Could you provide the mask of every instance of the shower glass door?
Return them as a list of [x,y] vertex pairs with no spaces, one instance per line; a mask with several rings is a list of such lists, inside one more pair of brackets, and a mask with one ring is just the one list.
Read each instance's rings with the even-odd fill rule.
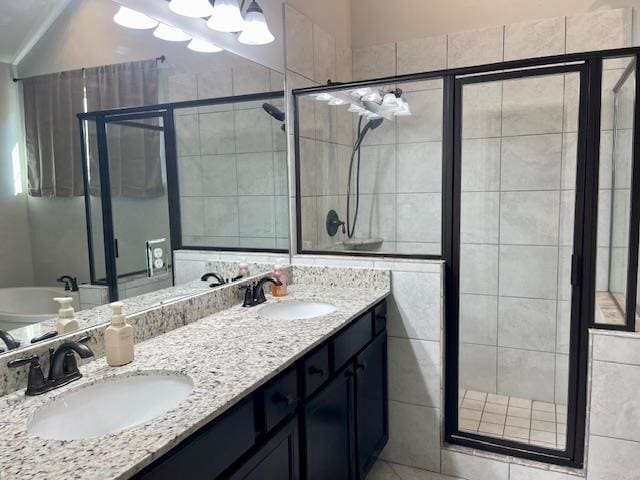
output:
[[574,295],[571,276],[574,251],[574,226],[577,185],[579,112],[582,65],[570,65],[458,78],[455,82],[455,117],[454,216],[459,219],[459,228],[454,234],[454,256],[457,260],[458,284],[458,399],[457,430],[467,436],[504,446],[525,444],[527,449],[540,453],[567,450],[567,414],[571,407],[569,368],[573,305],[577,305],[579,295]]

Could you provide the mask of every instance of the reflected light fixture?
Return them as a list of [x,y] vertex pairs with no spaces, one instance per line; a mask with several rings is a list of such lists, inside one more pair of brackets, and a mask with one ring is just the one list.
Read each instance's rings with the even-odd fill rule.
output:
[[211,16],[213,12],[213,8],[209,0],[171,0],[168,7],[175,13],[179,15],[194,18],[206,18]]
[[238,38],[239,43],[251,45],[262,45],[270,43],[274,41],[274,37],[269,29],[263,12],[261,8],[255,0],[252,1],[247,10],[244,22],[244,27]]
[[222,32],[239,32],[243,30],[245,25],[238,2],[238,0],[215,0],[211,16],[207,22],[207,25],[210,29]]
[[188,45],[188,48],[193,51],[203,53],[215,53],[223,51],[223,49],[207,41],[197,38],[193,38]]
[[178,28],[162,23],[160,23],[153,33],[154,36],[160,39],[168,41],[179,42],[191,40],[193,37]]
[[113,20],[118,24],[124,27],[141,30],[155,28],[159,22],[135,10],[120,5],[118,12],[114,15]]

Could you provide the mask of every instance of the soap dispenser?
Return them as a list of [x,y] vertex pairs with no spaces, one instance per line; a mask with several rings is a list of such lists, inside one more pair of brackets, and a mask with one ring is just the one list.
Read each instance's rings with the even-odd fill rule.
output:
[[288,286],[288,279],[282,264],[274,264],[274,271],[272,277],[280,282],[280,285],[272,285],[271,293],[275,297],[282,297],[288,294],[287,284]]
[[115,302],[110,305],[112,309],[112,317],[110,326],[106,327],[104,340],[105,346],[107,363],[111,366],[121,366],[132,362],[134,358],[134,327],[127,323],[123,310],[123,302]]
[[74,299],[71,297],[57,297],[52,299],[59,304],[58,318],[56,324],[56,330],[59,336],[61,335],[75,331],[78,329],[78,323],[75,317],[74,309],[71,305]]

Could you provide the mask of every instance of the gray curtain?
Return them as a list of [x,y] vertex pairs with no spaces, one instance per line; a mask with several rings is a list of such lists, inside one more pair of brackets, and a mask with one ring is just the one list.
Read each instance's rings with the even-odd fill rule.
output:
[[[164,194],[162,175],[161,145],[162,131],[121,124],[107,123],[107,138],[112,196],[122,196],[140,198],[160,196]],[[89,111],[116,109],[116,108],[158,104],[159,73],[156,60],[124,63],[85,69],[86,92]],[[90,136],[95,134],[95,129],[89,129],[89,148],[92,161],[91,172],[97,172],[97,163],[96,140]],[[99,180],[95,174],[91,176],[91,194],[99,194]],[[160,127],[159,119],[133,120],[134,123]]]
[[83,111],[83,83],[82,69],[29,78],[23,81],[29,195],[37,197],[58,196],[62,197],[81,196],[84,192],[79,130],[79,126],[76,114]]

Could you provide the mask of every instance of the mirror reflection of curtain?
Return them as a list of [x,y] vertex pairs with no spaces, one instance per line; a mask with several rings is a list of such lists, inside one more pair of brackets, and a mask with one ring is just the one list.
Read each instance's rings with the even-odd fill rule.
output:
[[[162,130],[140,128],[140,124],[155,127],[161,126],[159,119],[146,119],[144,120],[133,120],[138,126],[111,123],[107,124],[107,137],[111,187],[111,195],[139,198],[160,196],[164,194],[162,174],[161,145]],[[149,60],[89,68],[85,69],[86,94],[89,111],[106,110],[127,107],[158,104],[159,74],[156,60]],[[90,157],[92,161],[91,172],[97,172],[97,161],[96,142],[90,140]],[[98,175],[91,175],[91,194],[98,194],[100,186]]]
[[35,197],[62,197],[81,196],[84,192],[79,126],[76,114],[83,111],[83,79],[82,70],[76,70],[23,79],[23,86],[29,194]]

